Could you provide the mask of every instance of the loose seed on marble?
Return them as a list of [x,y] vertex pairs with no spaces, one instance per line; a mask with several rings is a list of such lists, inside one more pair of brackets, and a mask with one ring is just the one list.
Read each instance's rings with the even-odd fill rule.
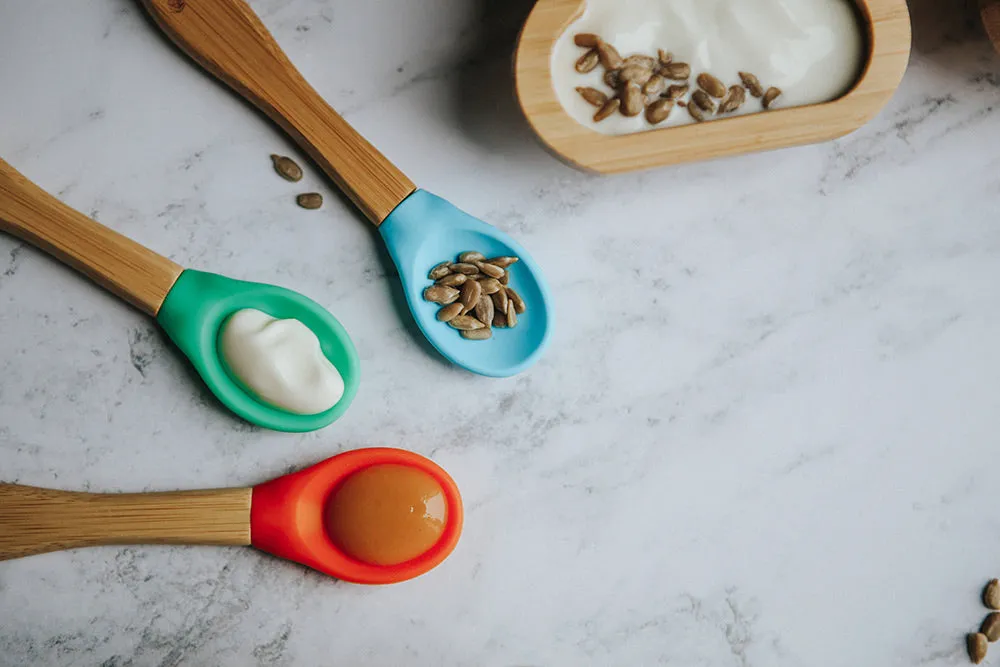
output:
[[981,625],[980,631],[987,639],[991,643],[1000,639],[1000,612],[992,612],[986,616]]
[[967,635],[967,648],[969,656],[973,664],[980,664],[986,656],[988,645],[988,639],[981,633],[971,633]]
[[442,322],[448,322],[461,314],[464,307],[461,303],[453,303],[440,309],[437,314],[437,319]]
[[983,602],[986,607],[993,610],[1000,610],[1000,580],[994,578],[989,581],[983,590],[982,599]]
[[296,201],[299,206],[305,209],[313,210],[318,209],[322,206],[323,198],[320,193],[303,193],[296,196]]
[[283,179],[293,182],[299,182],[303,177],[303,172],[301,168],[295,161],[288,157],[272,154],[270,157],[272,161],[273,168]]
[[608,98],[606,94],[601,91],[591,87],[577,87],[576,90],[586,102],[596,107],[600,108],[607,102]]
[[423,298],[428,301],[444,305],[452,304],[459,298],[460,292],[452,287],[434,285],[425,289],[423,293]]

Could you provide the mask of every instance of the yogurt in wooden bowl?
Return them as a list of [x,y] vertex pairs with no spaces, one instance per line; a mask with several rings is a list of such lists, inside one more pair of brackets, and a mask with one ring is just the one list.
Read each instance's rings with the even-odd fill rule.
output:
[[[540,0],[527,20],[518,45],[515,67],[518,98],[530,123],[545,144],[560,157],[584,169],[609,173],[829,140],[858,128],[882,109],[901,79],[910,51],[910,26],[905,0],[562,0]],[[614,109],[601,109],[606,98]]]

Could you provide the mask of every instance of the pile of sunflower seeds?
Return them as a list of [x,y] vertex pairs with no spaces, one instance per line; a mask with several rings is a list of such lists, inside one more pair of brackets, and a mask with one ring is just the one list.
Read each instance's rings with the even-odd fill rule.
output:
[[[289,157],[272,154],[271,157],[273,168],[281,177],[290,182],[299,182],[303,177],[303,171],[299,165]],[[300,194],[296,197],[296,203],[301,207],[307,209],[317,209],[321,207],[324,199],[320,193],[311,192]]]
[[768,110],[783,91],[775,87],[764,88],[756,76],[747,72],[739,72],[741,83],[728,86],[707,71],[696,76],[697,87],[689,96],[691,68],[688,63],[675,61],[672,53],[660,49],[655,56],[635,54],[623,58],[615,47],[593,33],[579,33],[574,36],[574,43],[587,51],[576,61],[575,70],[582,74],[590,73],[600,66],[604,69],[603,83],[612,90],[610,94],[595,87],[576,87],[577,91],[586,102],[597,108],[593,120],[599,123],[618,112],[627,117],[634,117],[644,113],[647,123],[656,125],[666,120],[676,106],[685,107],[692,118],[699,122],[709,120],[712,115],[722,115],[734,112],[746,102],[748,90],[752,97],[760,99],[763,109]]
[[987,614],[980,626],[979,631],[967,635],[967,648],[970,659],[975,664],[979,664],[985,659],[989,643],[996,642],[1000,637],[1000,608],[1000,581],[995,578],[986,583],[982,596],[982,601],[987,608],[993,611]]
[[469,251],[459,254],[457,262],[442,262],[429,271],[429,278],[435,282],[423,291],[424,300],[442,305],[437,315],[438,320],[448,324],[460,332],[461,336],[470,340],[485,340],[492,337],[492,329],[505,327],[512,328],[518,324],[518,315],[526,312],[526,304],[520,295],[509,285],[510,279],[509,267],[519,261],[518,257],[504,256],[487,259],[481,252]]

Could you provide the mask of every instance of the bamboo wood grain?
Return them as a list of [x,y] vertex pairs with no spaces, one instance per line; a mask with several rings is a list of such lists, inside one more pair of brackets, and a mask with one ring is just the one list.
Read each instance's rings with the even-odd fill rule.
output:
[[328,105],[299,73],[250,7],[242,0],[142,0],[145,6],[161,29],[185,52],[210,73],[223,81],[256,106],[288,133],[377,227],[398,204],[416,189],[414,184]]
[[520,36],[515,59],[516,92],[524,114],[545,145],[558,156],[579,168],[604,173],[614,173],[831,140],[853,131],[875,116],[898,87],[908,61],[911,39],[910,21],[905,0],[856,0],[869,30],[867,66],[853,89],[840,99],[822,104],[750,114],[702,124],[677,126],[620,136],[603,135],[574,121],[557,99],[551,76],[552,54],[557,40],[584,11],[587,0],[539,0],[530,14]]
[[80,272],[148,314],[155,316],[170,290],[182,271],[182,267],[65,205],[30,181],[0,158],[0,230],[26,241]]
[[174,492],[170,493],[96,494],[62,491],[12,484],[0,484],[0,560],[15,558],[58,550],[100,545],[127,544],[250,545],[250,508],[252,489],[246,488]]

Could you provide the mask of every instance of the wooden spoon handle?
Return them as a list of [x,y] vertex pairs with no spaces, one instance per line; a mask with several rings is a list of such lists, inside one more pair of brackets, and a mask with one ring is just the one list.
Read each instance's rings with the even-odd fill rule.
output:
[[246,488],[139,494],[96,494],[60,491],[13,484],[0,484],[0,560],[15,558],[69,548],[113,544],[167,544],[250,545],[250,508],[252,489]]
[[316,162],[377,227],[398,204],[416,189],[414,184],[330,107],[299,73],[247,3],[242,0],[143,0],[144,4],[162,30],[185,52],[210,73],[223,81],[256,106],[286,131]]
[[165,298],[182,271],[182,267],[120,234],[107,228],[60,202],[30,181],[0,158],[0,230],[22,239],[89,277],[96,282],[150,315],[156,315]]

